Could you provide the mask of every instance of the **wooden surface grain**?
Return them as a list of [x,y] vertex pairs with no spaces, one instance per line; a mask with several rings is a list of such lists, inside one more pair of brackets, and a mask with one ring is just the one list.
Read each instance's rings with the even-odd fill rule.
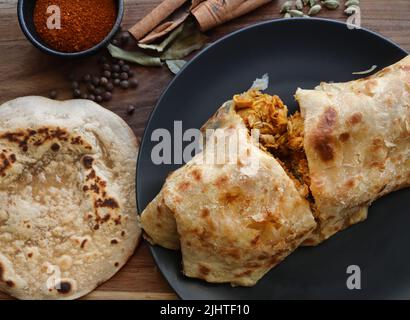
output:
[[[19,29],[16,13],[17,0],[0,0],[0,103],[20,96],[33,95],[46,95],[51,88],[58,90],[60,99],[70,98],[67,76],[71,72],[82,74],[86,71],[96,69],[96,57],[76,60],[62,60],[44,55],[31,45]],[[177,298],[158,270],[153,261],[146,243],[142,243],[128,263],[116,276],[89,295],[84,299],[173,299]],[[132,128],[137,136],[141,137],[148,117],[160,94],[172,78],[172,74],[165,68],[154,68],[134,67],[140,82],[139,89],[115,93],[113,101],[105,106],[123,117]],[[362,26],[382,34],[410,52],[410,0],[361,0],[362,16]],[[226,34],[246,26],[265,20],[280,18],[279,7],[284,1],[274,0],[270,3],[247,15],[225,24],[207,33],[211,42]],[[123,24],[124,28],[130,27],[158,4],[161,0],[125,0],[126,8]],[[346,17],[341,10],[324,12],[319,16],[345,21]],[[137,106],[134,116],[127,116],[126,109],[129,104]],[[8,299],[9,297],[0,293],[0,299]]]

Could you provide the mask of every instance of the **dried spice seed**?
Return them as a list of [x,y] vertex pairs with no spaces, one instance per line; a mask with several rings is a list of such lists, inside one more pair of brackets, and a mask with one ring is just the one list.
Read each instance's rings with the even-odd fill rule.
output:
[[105,92],[104,91],[101,87],[96,87],[98,88],[95,88],[94,92],[93,92],[96,96],[101,95]]
[[103,70],[108,71],[112,70],[111,69],[111,67],[108,63],[104,63],[103,66]]
[[107,91],[112,91],[114,88],[114,86],[112,82],[108,82],[110,83],[107,83],[106,87],[105,87]]
[[302,11],[298,10],[289,10],[288,14],[289,13],[292,17],[303,17],[304,15],[304,13]]
[[120,79],[123,80],[128,80],[129,77],[127,73],[126,72],[122,72],[120,75]]
[[106,77],[102,77],[100,80],[100,85],[102,86],[106,86],[108,83],[108,79]]
[[130,78],[134,77],[135,73],[133,70],[131,70],[128,72],[129,78]]
[[139,83],[137,79],[131,79],[129,82],[131,88],[137,88]]
[[97,95],[95,101],[99,103],[103,101],[103,99],[101,95]]
[[345,7],[349,7],[353,5],[358,6],[360,5],[360,0],[348,0],[347,2],[346,0]]
[[79,88],[79,83],[76,81],[72,81],[71,83],[71,87],[72,89],[76,89]]
[[126,32],[122,32],[120,36],[121,40],[123,44],[127,44],[129,41],[131,37],[129,33],[127,32],[129,31],[124,31]]
[[296,0],[295,5],[296,9],[301,10],[303,10],[304,5],[302,1],[303,0]]
[[98,86],[100,82],[100,79],[96,76],[92,78],[92,83],[94,86]]
[[282,6],[280,12],[280,13],[284,13],[288,11],[292,8],[293,4],[293,2],[291,1],[286,1]]
[[78,98],[81,97],[81,93],[80,89],[74,89],[73,92],[73,96],[74,98]]
[[88,95],[85,93],[84,92],[81,96],[81,99],[88,99]]
[[96,98],[95,97],[93,94],[90,94],[88,97],[89,100],[94,101],[95,101]]
[[111,70],[116,73],[119,73],[121,70],[121,68],[119,64],[114,64],[111,66]]
[[318,14],[321,10],[322,9],[321,5],[317,4],[318,5],[313,5],[315,6],[311,7],[308,13],[310,15],[314,15]]
[[120,85],[122,89],[128,89],[129,87],[129,82],[128,80],[124,80],[120,82]]
[[85,74],[82,79],[84,83],[89,83],[91,81],[92,77],[90,74]]
[[127,109],[127,113],[128,115],[132,115],[135,111],[135,106],[133,105],[129,105]]
[[331,10],[334,10],[338,8],[340,4],[338,0],[324,0],[326,1],[322,1],[322,4],[327,8]]
[[92,83],[88,83],[86,87],[87,91],[90,93],[94,92],[95,88],[95,87]]
[[51,90],[48,95],[50,99],[56,99],[58,95],[57,91],[55,90]]
[[110,101],[112,99],[112,95],[110,91],[109,93],[108,91],[104,93],[103,96],[103,100],[106,101]]
[[130,70],[130,66],[125,64],[125,65],[122,66],[121,69],[123,72],[129,72]]
[[121,80],[117,78],[116,80],[115,78],[113,84],[114,82],[114,86],[119,86],[121,82]]

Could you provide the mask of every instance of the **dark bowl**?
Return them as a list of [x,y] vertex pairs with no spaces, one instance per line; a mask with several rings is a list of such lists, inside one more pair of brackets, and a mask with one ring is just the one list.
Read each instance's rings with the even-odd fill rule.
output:
[[116,20],[112,29],[108,35],[98,44],[86,50],[77,52],[62,52],[54,49],[44,43],[36,31],[33,20],[33,13],[36,1],[30,0],[18,0],[17,12],[20,26],[27,39],[36,47],[42,51],[50,55],[68,58],[81,57],[91,55],[95,53],[107,45],[108,42],[113,38],[120,27],[124,12],[124,0],[116,0],[117,14]]

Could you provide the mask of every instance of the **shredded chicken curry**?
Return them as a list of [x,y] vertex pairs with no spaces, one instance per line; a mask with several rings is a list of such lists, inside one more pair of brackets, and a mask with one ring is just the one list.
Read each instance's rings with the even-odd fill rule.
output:
[[260,147],[275,157],[295,183],[301,195],[309,201],[312,207],[314,207],[314,201],[309,188],[310,182],[308,164],[303,145],[304,133],[304,123],[299,111],[289,117],[287,108],[279,97],[262,93],[256,90],[251,90],[242,94],[235,95],[233,99],[236,112],[241,116],[249,130],[255,129],[259,129],[260,133]]

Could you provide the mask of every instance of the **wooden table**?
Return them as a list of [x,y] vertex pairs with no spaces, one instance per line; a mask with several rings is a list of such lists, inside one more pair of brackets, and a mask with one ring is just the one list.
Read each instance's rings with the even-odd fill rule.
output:
[[[60,99],[71,98],[67,76],[72,70],[82,75],[86,69],[95,69],[95,58],[72,61],[64,61],[42,54],[29,43],[20,30],[16,15],[16,6],[17,0],[0,0],[0,103],[20,96],[31,95],[47,95],[50,89],[58,90]],[[112,279],[87,296],[86,299],[173,299],[177,298],[158,270],[153,261],[146,243],[142,243],[126,266]],[[171,73],[165,68],[150,68],[136,67],[137,76],[140,81],[139,89],[122,92],[116,92],[112,103],[104,105],[125,119],[132,128],[137,136],[141,137],[148,117],[160,94],[172,78]],[[410,0],[362,0],[362,25],[367,28],[380,33],[397,43],[410,52]],[[265,20],[279,18],[279,8],[283,0],[273,0],[273,2],[245,16],[228,23],[208,33],[211,41],[240,28]],[[160,2],[160,0],[126,0],[126,10],[123,24],[126,29],[140,19]],[[323,12],[320,16],[346,21],[346,17],[341,10]],[[127,116],[126,109],[128,104],[134,104],[137,112],[132,116]],[[9,299],[6,295],[0,293],[0,299]]]

